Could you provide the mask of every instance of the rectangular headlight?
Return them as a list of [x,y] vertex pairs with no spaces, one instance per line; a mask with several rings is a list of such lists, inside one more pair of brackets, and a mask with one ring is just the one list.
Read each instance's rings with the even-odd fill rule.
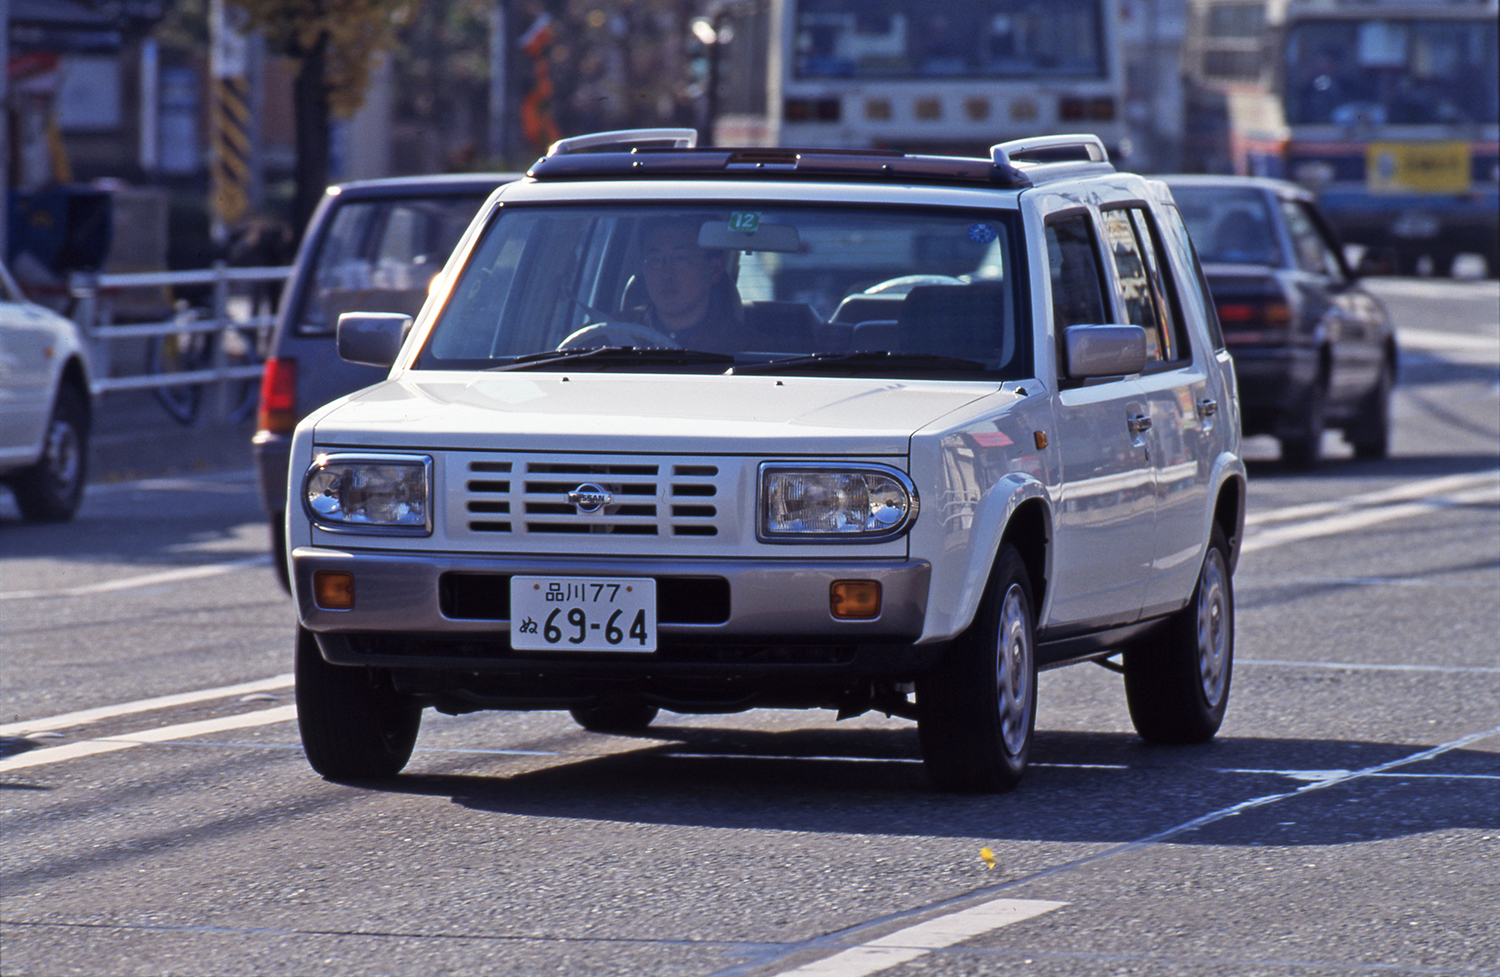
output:
[[917,516],[918,500],[914,485],[904,473],[888,466],[809,463],[766,463],[761,466],[758,535],[763,541],[778,542],[821,540],[878,541],[892,538],[908,530]]
[[431,532],[431,457],[422,455],[336,453],[318,455],[304,478],[302,495],[304,508],[314,524],[327,531],[353,533],[389,533],[423,535]]

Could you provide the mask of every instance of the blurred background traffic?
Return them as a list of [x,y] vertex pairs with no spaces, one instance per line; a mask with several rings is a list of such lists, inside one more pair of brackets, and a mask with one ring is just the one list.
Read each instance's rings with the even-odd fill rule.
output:
[[[487,189],[523,173],[559,137],[622,127],[693,126],[704,144],[883,148],[916,153],[988,155],[988,146],[1023,135],[1091,131],[1121,168],[1149,174],[1238,174],[1288,182],[1262,185],[1258,253],[1222,250],[1218,224],[1232,196],[1249,188],[1209,183],[1185,206],[1237,358],[1249,363],[1259,347],[1308,346],[1295,398],[1274,384],[1266,424],[1288,456],[1316,462],[1324,419],[1358,432],[1367,454],[1382,457],[1397,345],[1382,312],[1355,279],[1369,275],[1492,278],[1500,274],[1500,0],[0,0],[4,152],[0,154],[3,260],[23,297],[75,322],[88,391],[108,405],[80,429],[86,440],[98,420],[129,436],[117,475],[139,470],[139,438],[168,417],[192,428],[258,429],[257,444],[282,435],[314,405],[375,377],[350,375],[332,354],[332,321],[358,295],[365,305],[416,304]],[[1340,404],[1336,365],[1357,342],[1388,364],[1382,390],[1352,392]],[[0,476],[41,456],[40,432]],[[186,445],[165,423],[163,453]]]

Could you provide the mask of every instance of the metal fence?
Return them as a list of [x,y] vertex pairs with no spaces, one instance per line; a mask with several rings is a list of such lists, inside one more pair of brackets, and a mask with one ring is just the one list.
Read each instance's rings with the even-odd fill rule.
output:
[[[229,267],[221,262],[210,269],[168,272],[101,274],[74,273],[69,279],[71,314],[88,341],[94,394],[120,391],[177,389],[204,384],[207,420],[222,424],[230,419],[235,406],[230,387],[259,382],[275,317],[271,302],[257,302],[257,286],[285,284],[290,267]],[[142,349],[193,334],[214,337],[204,348],[211,354],[193,369],[162,371]],[[206,288],[208,299],[195,302],[180,297],[185,288],[201,294]],[[147,321],[136,321],[144,310]],[[231,349],[249,352],[232,355]]]

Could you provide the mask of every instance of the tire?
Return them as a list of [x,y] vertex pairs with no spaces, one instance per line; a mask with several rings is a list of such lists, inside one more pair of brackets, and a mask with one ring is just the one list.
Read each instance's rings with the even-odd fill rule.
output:
[[644,703],[619,703],[602,706],[577,707],[570,710],[570,716],[583,728],[595,732],[618,733],[639,731],[648,727],[658,714],[658,708]]
[[289,566],[287,560],[286,540],[285,536],[286,528],[285,513],[272,513],[269,520],[270,528],[269,534],[273,567],[277,580],[281,587],[288,595],[292,594]]
[[1303,415],[1306,419],[1297,422],[1302,429],[1298,433],[1280,437],[1281,459],[1286,467],[1301,471],[1312,471],[1318,466],[1321,456],[1321,445],[1326,424],[1325,417],[1325,392],[1320,384],[1311,391],[1304,406]]
[[384,673],[364,667],[331,665],[324,660],[314,635],[299,625],[297,633],[295,672],[295,697],[304,752],[314,770],[329,780],[372,780],[392,777],[403,769],[410,757],[421,722],[421,705],[395,692]]
[[994,793],[1014,789],[1025,771],[1034,735],[1036,702],[1035,622],[1030,580],[1024,563],[1013,545],[1002,544],[988,592],[972,628],[951,648],[938,668],[917,682],[918,730],[925,768],[932,783],[941,790],[969,793]]
[[1382,460],[1389,456],[1391,427],[1390,414],[1390,401],[1394,384],[1392,367],[1388,363],[1382,369],[1380,378],[1375,389],[1370,392],[1360,407],[1359,418],[1355,425],[1351,426],[1349,438],[1356,458],[1362,460]]
[[23,519],[36,522],[60,522],[72,519],[80,505],[87,476],[88,456],[88,411],[86,398],[75,386],[63,385],[59,389],[48,424],[42,455],[36,463],[12,476],[10,484]]
[[1187,606],[1169,619],[1164,635],[1126,649],[1123,658],[1125,691],[1132,722],[1139,735],[1148,742],[1166,744],[1202,743],[1212,739],[1222,724],[1229,697],[1232,676],[1234,635],[1234,604],[1227,543],[1221,529],[1216,525],[1192,596]]

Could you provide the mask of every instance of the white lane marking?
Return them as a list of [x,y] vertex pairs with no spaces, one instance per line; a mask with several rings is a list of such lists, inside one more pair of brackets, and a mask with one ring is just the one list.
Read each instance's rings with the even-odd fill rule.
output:
[[1430,351],[1470,351],[1490,354],[1494,357],[1500,358],[1500,337],[1467,333],[1403,330],[1398,332],[1398,346],[1403,349],[1420,349]]
[[0,600],[29,600],[43,598],[85,596],[194,580],[225,574],[249,567],[269,564],[271,560],[269,553],[227,562],[182,568],[67,588],[44,590],[28,590],[0,592]]
[[[154,478],[87,484],[85,491],[87,496],[119,494],[140,491],[162,491],[232,493],[242,492],[253,488],[255,472],[249,468],[207,476],[196,477]],[[121,440],[135,437],[134,433],[121,436]]]
[[1320,517],[1378,505],[1430,498],[1447,493],[1471,489],[1497,482],[1500,478],[1500,468],[1481,472],[1444,476],[1406,483],[1368,493],[1329,501],[1299,504],[1247,515],[1246,527]]
[[1316,668],[1340,670],[1357,670],[1441,673],[1500,673],[1500,667],[1476,666],[1454,666],[1407,664],[1316,662],[1246,659],[1236,657],[1234,662],[1235,666],[1281,666],[1297,668]]
[[[1230,768],[1216,770],[1215,772],[1227,774],[1260,775],[1274,775],[1307,782],[1317,782],[1350,775],[1350,770],[1274,770]],[[1365,775],[1370,778],[1401,779],[1460,780],[1500,780],[1500,775],[1444,773],[1435,774],[1427,773],[1402,773],[1383,772]]]
[[1500,504],[1500,483],[1462,491],[1452,492],[1425,500],[1352,511],[1248,534],[1242,546],[1242,553],[1250,553],[1301,540],[1353,532],[1386,522],[1419,516],[1447,507],[1471,504]]
[[1211,812],[1178,825],[1123,845],[1116,849],[1072,863],[1073,867],[1159,843],[1243,812],[1304,794],[1360,779],[1377,776],[1398,767],[1428,760],[1478,741],[1500,736],[1500,726],[1485,731],[1475,733],[1421,752],[1355,771],[1323,771],[1328,775],[1323,779],[1305,783],[1293,790],[1252,799]]
[[33,732],[53,731],[119,717],[217,699],[246,695],[293,687],[294,677],[290,672],[269,678],[227,686],[167,695],[113,705],[98,707],[34,719],[17,721],[0,726],[0,736],[23,736]]
[[864,977],[916,959],[934,950],[943,949],[999,928],[1029,919],[1065,906],[1065,902],[1035,900],[997,899],[957,912],[937,917],[843,951],[832,956],[783,972],[782,977]]
[[288,705],[238,715],[180,724],[35,750],[0,760],[1,773],[132,748],[149,743],[160,743],[230,730],[256,727],[296,720],[296,705]]

